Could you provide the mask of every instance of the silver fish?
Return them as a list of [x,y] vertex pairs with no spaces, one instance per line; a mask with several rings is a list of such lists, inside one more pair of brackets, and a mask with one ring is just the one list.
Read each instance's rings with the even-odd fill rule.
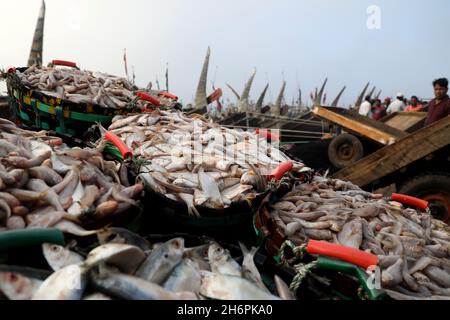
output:
[[233,259],[228,251],[220,246],[220,245],[216,243],[212,243],[209,247],[208,252],[208,259],[211,266],[211,270],[215,273],[233,275],[238,276],[242,276],[242,270],[240,265]]
[[239,276],[213,273],[201,270],[202,282],[200,289],[200,294],[206,297],[221,300],[280,300],[279,298],[261,289],[251,282]]
[[76,264],[80,264],[85,260],[82,256],[63,247],[55,244],[47,243],[43,243],[42,248],[44,256],[51,268],[55,271],[59,270],[64,267],[70,265]]
[[87,269],[81,265],[69,265],[55,272],[44,281],[36,292],[32,295],[32,300],[80,300],[87,284]]
[[164,284],[164,289],[173,292],[191,292],[198,293],[200,288],[201,283],[201,279],[199,267],[195,261],[188,258],[184,258],[181,263],[177,265],[172,273],[169,277]]
[[30,278],[17,273],[9,272],[0,272],[0,290],[8,299],[13,300],[29,300],[35,293],[38,289],[42,283],[42,281],[37,279]]
[[184,249],[184,238],[175,238],[166,242],[161,246],[153,250],[140,266],[136,272],[136,276],[157,284],[162,284],[169,276],[177,264],[181,261]]
[[242,273],[243,277],[255,283],[260,288],[269,292],[263,281],[259,272],[254,262],[254,257],[258,249],[257,247],[252,247],[251,250],[248,250],[243,243],[239,242],[239,245],[242,251],[244,258],[242,264]]
[[127,273],[131,273],[135,272],[139,265],[144,261],[145,257],[144,252],[137,247],[131,245],[118,243],[108,243],[99,246],[89,252],[84,263],[85,266],[92,267],[97,265],[101,263],[107,263],[118,268],[122,271]]
[[169,300],[192,299],[197,299],[194,293],[175,293],[168,291],[156,284],[134,276],[107,271],[103,271],[102,273],[92,273],[91,278],[94,285],[100,291],[108,295],[124,299],[137,300]]

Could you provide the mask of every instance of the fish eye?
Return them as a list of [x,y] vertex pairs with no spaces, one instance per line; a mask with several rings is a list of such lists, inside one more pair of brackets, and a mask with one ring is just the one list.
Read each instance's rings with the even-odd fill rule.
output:
[[165,260],[166,258],[167,260],[169,256],[166,252],[164,255]]

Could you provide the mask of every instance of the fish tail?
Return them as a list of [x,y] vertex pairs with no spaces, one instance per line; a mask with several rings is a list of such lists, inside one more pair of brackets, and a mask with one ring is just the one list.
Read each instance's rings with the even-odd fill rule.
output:
[[243,243],[239,241],[240,242],[238,242],[241,249],[244,257],[248,255],[249,253],[251,254],[247,248]]
[[252,247],[250,251],[250,254],[252,258],[253,258],[258,250],[258,247]]

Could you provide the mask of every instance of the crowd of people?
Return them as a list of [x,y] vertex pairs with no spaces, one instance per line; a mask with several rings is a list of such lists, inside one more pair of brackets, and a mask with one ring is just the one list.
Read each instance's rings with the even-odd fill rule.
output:
[[359,108],[359,114],[369,117],[375,120],[379,120],[389,114],[397,112],[427,112],[427,117],[425,121],[425,125],[428,125],[445,117],[446,116],[450,115],[450,100],[448,94],[448,80],[445,78],[440,78],[433,81],[433,85],[435,98],[428,103],[424,102],[416,96],[412,96],[409,100],[400,92],[396,94],[395,99],[392,101],[390,97],[386,97],[383,102],[377,98],[372,100],[370,96],[366,96],[364,102],[362,102]]
[[401,93],[397,93],[393,102],[390,97],[386,97],[383,102],[379,99],[373,99],[372,100],[370,96],[366,96],[364,101],[361,105],[359,110],[359,114],[370,117],[375,120],[378,120],[387,115],[396,112],[404,111],[405,112],[422,112],[427,111],[427,104],[419,99],[417,96],[412,96],[409,100]]

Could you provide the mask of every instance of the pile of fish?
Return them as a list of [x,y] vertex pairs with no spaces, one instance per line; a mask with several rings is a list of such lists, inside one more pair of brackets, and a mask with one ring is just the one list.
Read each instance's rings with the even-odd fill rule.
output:
[[[98,232],[99,245],[84,255],[73,251],[70,246],[65,247],[47,243],[42,244],[43,255],[53,270],[51,274],[18,268],[2,266],[0,273],[0,291],[9,299],[63,300],[98,299],[168,300],[193,299],[209,299],[258,300],[281,299],[269,291],[262,281],[261,276],[254,262],[255,248],[248,250],[242,243],[243,260],[242,265],[232,258],[228,250],[213,241],[196,247],[185,248],[185,240],[179,237],[160,243],[151,244],[145,239],[125,229],[117,228],[106,228]],[[276,275],[275,280],[278,294],[284,299],[293,299],[286,284]]]
[[390,201],[380,195],[366,192],[351,183],[336,179],[332,179],[316,175],[310,183],[301,183],[272,206],[271,216],[285,235],[297,245],[305,244],[309,239],[323,240],[366,251],[378,255],[381,272],[381,286],[393,299],[450,299],[450,227],[443,222],[432,218],[430,214],[403,207],[401,203]]
[[[200,115],[187,116],[181,112],[159,110],[151,113],[122,116],[116,116],[108,130],[120,137],[139,159],[145,161],[138,171],[138,177],[151,189],[175,201],[184,201],[189,209],[189,215],[199,215],[195,206],[206,206],[212,208],[226,208],[233,202],[252,199],[256,194],[265,190],[268,175],[283,162],[292,161],[278,149],[267,143],[266,139],[254,133],[230,129],[209,122]],[[299,170],[304,167],[302,163],[293,161],[293,170]]]
[[[80,70],[73,68],[39,67],[34,65],[21,72],[16,69],[16,73],[22,84],[31,89],[35,89],[46,95],[79,103],[93,104],[112,109],[135,108],[140,109],[153,106],[150,102],[138,98],[135,94],[140,89],[125,78],[109,75],[104,73]],[[171,101],[167,98],[158,96],[158,92],[148,90],[147,94],[157,98],[163,105],[170,105]]]
[[124,186],[119,177],[120,170],[113,161],[104,161],[100,152],[94,149],[67,148],[59,138],[47,136],[45,131],[35,132],[20,129],[13,123],[4,119],[0,119],[0,230],[28,228],[38,228],[53,227],[78,233],[87,232],[79,225],[86,221],[97,221],[117,216],[139,205],[135,199],[139,198],[143,189],[143,184],[128,185]]

